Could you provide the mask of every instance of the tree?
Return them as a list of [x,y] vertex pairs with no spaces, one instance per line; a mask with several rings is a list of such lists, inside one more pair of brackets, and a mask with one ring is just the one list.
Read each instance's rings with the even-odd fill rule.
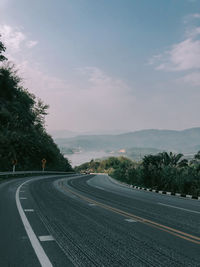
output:
[[[72,169],[67,159],[61,154],[59,149],[53,140],[51,136],[47,134],[45,127],[45,116],[47,112],[48,105],[45,105],[41,100],[37,100],[35,96],[22,86],[21,79],[18,75],[14,66],[10,64],[0,66],[0,171],[11,170],[12,160],[17,159],[18,163],[18,170],[41,170],[41,160],[45,157],[47,161],[46,168],[48,170],[59,170],[66,171]],[[5,47],[0,42],[0,52],[5,51]],[[5,60],[2,56],[1,61]]]
[[[6,49],[3,43],[0,41],[0,62],[7,60],[7,59],[3,54],[2,56],[3,51],[4,53]],[[1,38],[1,34],[0,36]]]
[[198,151],[197,154],[196,153],[194,157],[196,160],[200,160],[200,151]]

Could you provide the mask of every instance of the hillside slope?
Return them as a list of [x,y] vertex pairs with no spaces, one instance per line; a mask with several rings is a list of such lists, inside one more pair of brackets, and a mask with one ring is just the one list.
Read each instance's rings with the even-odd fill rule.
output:
[[[14,68],[8,64],[6,65],[0,65],[0,171],[10,171],[12,168],[13,162],[17,163],[17,170],[42,170],[42,159],[46,158],[46,170],[58,170],[67,171],[72,169],[68,161],[60,152],[59,148],[54,142],[50,135],[48,135],[45,129],[45,122],[44,118],[47,113],[48,106],[31,94],[22,86],[20,78],[18,77]],[[0,41],[0,61],[6,61],[5,57],[2,57],[1,53],[6,49]]]

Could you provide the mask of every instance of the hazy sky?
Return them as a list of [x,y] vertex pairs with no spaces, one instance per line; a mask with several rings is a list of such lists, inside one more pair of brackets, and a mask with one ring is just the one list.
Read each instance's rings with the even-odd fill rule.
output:
[[9,59],[14,61],[20,70],[20,74],[24,79],[24,85],[32,92],[46,103],[50,105],[49,114],[46,121],[48,129],[65,129],[76,131],[111,130],[115,129],[134,130],[150,128],[181,129],[200,126],[200,4],[200,0],[53,0],[0,0],[0,32],[6,46]]

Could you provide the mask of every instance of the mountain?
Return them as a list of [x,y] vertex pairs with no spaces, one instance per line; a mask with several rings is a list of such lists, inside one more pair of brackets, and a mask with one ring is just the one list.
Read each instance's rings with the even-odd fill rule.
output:
[[126,133],[126,131],[120,130],[100,130],[94,131],[80,132],[76,132],[68,130],[62,129],[64,130],[49,130],[49,132],[54,139],[66,138],[70,138],[78,136],[87,135],[91,136],[92,135],[113,135],[119,134]]
[[70,138],[75,137],[79,135],[79,133],[67,130],[49,130],[49,132],[54,139],[61,138]]
[[73,148],[85,151],[97,151],[101,150],[108,151],[116,151],[122,149],[127,150],[131,148],[152,148],[160,150],[166,150],[170,151],[187,153],[192,152],[196,152],[200,147],[200,127],[196,128],[192,128],[180,131],[170,130],[160,130],[154,129],[144,130],[115,135],[84,135],[78,136],[71,138],[60,138],[56,139],[56,143],[63,148]]

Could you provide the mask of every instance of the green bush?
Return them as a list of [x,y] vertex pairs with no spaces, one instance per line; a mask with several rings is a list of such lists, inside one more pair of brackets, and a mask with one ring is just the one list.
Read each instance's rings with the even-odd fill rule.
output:
[[194,157],[194,159],[189,162],[185,159],[183,159],[183,154],[176,154],[164,152],[156,155],[149,155],[144,157],[142,163],[137,163],[129,159],[122,157],[117,158],[115,157],[111,157],[105,160],[99,161],[95,161],[93,160],[80,166],[76,168],[79,171],[83,170],[87,170],[93,172],[102,172],[107,173],[114,178],[125,183],[154,189],[174,192],[178,192],[184,194],[191,194],[195,196],[200,196],[200,151]]

